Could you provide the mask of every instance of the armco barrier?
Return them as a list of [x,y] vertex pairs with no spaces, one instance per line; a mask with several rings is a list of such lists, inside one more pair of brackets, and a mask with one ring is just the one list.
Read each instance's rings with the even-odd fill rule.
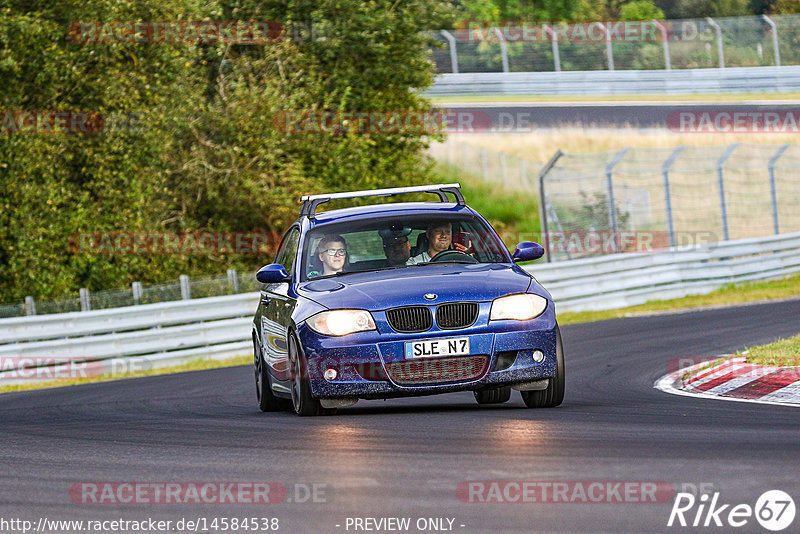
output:
[[[178,364],[192,359],[217,358],[251,354],[250,325],[258,300],[258,293],[234,295],[94,311],[6,319],[0,320],[0,362],[28,358],[114,362],[136,362],[153,367]],[[552,263],[538,263],[525,267],[552,293],[559,311],[574,311],[612,308],[638,304],[655,299],[664,299],[709,292],[727,283],[780,277],[800,271],[800,232],[754,239],[748,239],[674,249],[652,253],[627,253]],[[0,385],[26,379],[7,379],[15,373],[5,365],[0,371]]]
[[800,271],[800,233],[779,235],[679,248],[662,252],[618,254],[546,264],[532,264],[525,268],[551,292],[559,311],[601,310],[639,304],[652,300],[675,298],[693,294],[706,293],[730,283],[782,277]]
[[79,361],[84,362],[106,362],[109,370],[118,361],[135,362],[141,368],[175,365],[196,359],[216,359],[251,354],[250,326],[258,301],[258,292],[226,296],[176,301],[103,310],[0,319],[0,384],[16,383],[27,379],[15,378],[15,366],[39,365],[43,362]]
[[750,93],[795,92],[800,85],[800,66],[784,66],[780,67],[755,67],[661,70],[574,71],[546,72],[475,73],[441,74],[436,77],[434,85],[426,92],[430,96],[499,95],[590,95],[594,96],[656,94],[672,95],[689,94]]

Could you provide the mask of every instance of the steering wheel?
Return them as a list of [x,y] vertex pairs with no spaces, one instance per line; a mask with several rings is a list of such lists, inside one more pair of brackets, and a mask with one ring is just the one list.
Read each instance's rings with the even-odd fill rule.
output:
[[455,250],[446,250],[435,255],[430,261],[430,263],[437,262],[456,261],[466,263],[480,263],[474,257],[466,253]]

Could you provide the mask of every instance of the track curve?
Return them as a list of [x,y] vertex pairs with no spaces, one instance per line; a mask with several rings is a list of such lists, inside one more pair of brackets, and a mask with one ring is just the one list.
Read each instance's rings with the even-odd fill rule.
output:
[[[454,532],[606,531],[665,532],[671,504],[475,504],[460,502],[455,489],[464,480],[562,480],[665,481],[674,485],[710,483],[726,503],[751,503],[767,489],[783,489],[800,504],[800,480],[796,477],[800,446],[800,411],[794,408],[701,400],[669,395],[652,388],[672,358],[716,355],[800,333],[800,299],[677,314],[630,318],[562,327],[566,355],[567,391],[563,406],[548,410],[527,410],[516,392],[510,403],[497,407],[478,407],[470,393],[388,401],[364,401],[334,417],[299,418],[287,413],[263,414],[257,409],[251,368],[239,367],[0,395],[0,446],[5,455],[0,470],[0,517],[85,519],[277,516],[283,532],[344,532],[347,516],[454,517]],[[71,502],[68,488],[80,481],[279,481],[292,490],[294,484],[326,484],[325,502],[260,505],[84,505]],[[753,520],[741,531],[759,530]]]

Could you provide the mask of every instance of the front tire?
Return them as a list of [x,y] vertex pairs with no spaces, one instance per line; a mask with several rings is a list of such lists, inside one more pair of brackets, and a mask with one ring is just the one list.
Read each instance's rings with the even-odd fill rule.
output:
[[474,395],[477,402],[482,405],[485,404],[498,404],[507,402],[510,398],[511,394],[511,386],[503,386],[503,387],[479,390],[474,391]]
[[254,338],[254,366],[257,398],[260,410],[264,412],[284,411],[290,408],[291,404],[286,400],[275,397],[271,390],[269,375],[266,364],[264,361],[259,345]]
[[521,391],[522,398],[528,408],[542,408],[555,407],[561,404],[563,400],[565,387],[565,377],[563,347],[560,329],[556,325],[556,375],[549,380],[548,386],[545,390],[535,391]]
[[300,416],[312,416],[330,414],[335,412],[335,409],[326,409],[322,407],[318,399],[312,398],[307,363],[299,343],[293,333],[290,333],[288,337],[288,362],[292,380],[291,389],[292,403],[295,413]]

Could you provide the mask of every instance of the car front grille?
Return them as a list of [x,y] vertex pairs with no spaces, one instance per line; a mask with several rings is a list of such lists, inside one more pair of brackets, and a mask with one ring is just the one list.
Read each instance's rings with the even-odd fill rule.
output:
[[468,356],[441,358],[426,358],[389,363],[385,366],[389,376],[396,384],[407,385],[456,382],[479,379],[487,373],[489,365],[489,357],[485,355]]
[[453,303],[443,304],[437,307],[436,312],[436,322],[440,329],[452,329],[463,328],[472,325],[478,317],[478,304],[474,302],[464,302],[462,303]]
[[423,332],[429,330],[432,326],[432,315],[429,309],[424,306],[408,306],[399,308],[391,309],[386,312],[388,322],[392,329],[398,332],[406,333]]

